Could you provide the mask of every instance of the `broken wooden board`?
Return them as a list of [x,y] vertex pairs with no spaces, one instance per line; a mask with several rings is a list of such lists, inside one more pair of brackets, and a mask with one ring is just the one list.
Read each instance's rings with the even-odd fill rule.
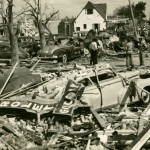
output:
[[0,148],[4,149],[5,150],[5,149],[10,150],[15,150],[15,148],[14,148],[6,142],[1,138],[0,139],[0,145],[1,147]]
[[93,108],[90,108],[91,112],[97,121],[100,127],[103,129],[107,126],[106,125],[104,121]]
[[135,92],[136,90],[135,85],[135,81],[131,81],[128,87],[127,88],[127,89],[123,97],[122,98],[121,102],[120,103],[119,111],[120,113],[126,104],[128,99],[129,98],[133,96],[135,96]]
[[[22,68],[16,68],[16,69],[13,74],[3,92],[3,93],[7,93],[8,92],[13,91],[19,88],[24,84],[30,83],[32,82],[34,84],[41,82],[41,78],[40,75],[36,74],[31,74],[30,70],[24,67],[20,67]],[[5,73],[7,74],[0,75],[0,89],[2,88],[9,74],[10,73]]]
[[148,124],[148,126],[139,134],[135,140],[133,140],[133,142],[124,150],[140,150],[143,146],[149,139],[150,137],[150,124]]
[[70,80],[69,79],[65,89],[60,101],[58,103],[55,108],[53,112],[53,114],[59,115],[63,115],[72,116],[73,114],[73,113],[75,106],[75,101],[78,100],[79,96],[80,98],[84,90],[84,86],[81,84],[75,83],[74,81]]

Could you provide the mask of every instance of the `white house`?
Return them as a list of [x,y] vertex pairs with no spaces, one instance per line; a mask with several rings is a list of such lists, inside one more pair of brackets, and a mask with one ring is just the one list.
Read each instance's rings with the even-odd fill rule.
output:
[[107,5],[106,3],[96,4],[91,3],[93,2],[88,2],[79,14],[76,19],[74,23],[74,32],[79,33],[85,32],[85,33],[89,31],[90,29],[94,29],[94,30],[98,31],[106,29],[107,10]]

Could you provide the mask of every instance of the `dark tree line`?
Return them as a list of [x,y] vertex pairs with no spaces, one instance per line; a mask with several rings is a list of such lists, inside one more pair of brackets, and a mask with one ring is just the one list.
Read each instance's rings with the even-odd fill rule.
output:
[[[142,1],[141,1],[136,4],[132,3],[134,4],[132,4],[133,12],[135,19],[137,19],[139,21],[143,20],[146,16],[145,11],[146,7],[146,3]],[[114,14],[119,16],[123,16],[129,18],[133,17],[131,15],[131,13],[129,5],[125,5],[127,6],[122,6],[115,9]]]

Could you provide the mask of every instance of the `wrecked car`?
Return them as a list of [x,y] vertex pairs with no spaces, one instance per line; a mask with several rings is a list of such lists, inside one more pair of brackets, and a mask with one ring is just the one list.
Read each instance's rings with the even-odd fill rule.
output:
[[48,58],[52,58],[50,59],[54,58],[58,60],[60,62],[64,61],[63,60],[64,55],[65,56],[68,62],[68,60],[73,60],[77,58],[81,57],[81,51],[80,47],[76,47],[72,45],[60,45],[58,46],[50,45],[44,53],[42,53],[44,52],[40,53],[40,57],[43,57],[40,59],[44,59],[44,60]]
[[128,92],[127,94],[129,100],[130,96],[134,96],[132,97],[134,98],[127,102],[133,101],[137,101],[138,100],[145,104],[146,104],[150,103],[150,96],[149,91],[150,93],[150,87],[149,83],[150,79],[149,77],[145,78],[146,79],[141,78],[140,73],[137,69],[137,71],[121,73],[116,73],[111,67],[107,67],[102,69],[97,69],[97,71],[94,70],[86,74],[86,72],[82,77],[82,75],[76,79],[78,83],[82,83],[85,87],[85,89],[83,95],[85,102],[89,104],[91,106],[96,109],[116,104],[120,101],[122,100],[126,93],[131,81],[133,81],[136,85],[131,87],[131,91],[135,90],[136,94],[132,95],[132,92]]
[[[10,46],[9,42],[0,42],[0,58],[3,59],[10,59],[11,57],[11,53]],[[20,47],[18,48],[19,52],[19,58],[27,58],[28,56],[25,50]]]

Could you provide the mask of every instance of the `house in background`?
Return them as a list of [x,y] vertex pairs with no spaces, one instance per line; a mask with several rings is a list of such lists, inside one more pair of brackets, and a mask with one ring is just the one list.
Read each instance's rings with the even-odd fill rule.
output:
[[77,17],[74,23],[74,31],[77,33],[81,33],[85,32],[85,33],[92,29],[97,30],[95,31],[105,30],[106,28],[107,12],[107,5],[106,3],[96,4],[91,3],[93,2],[88,2]]
[[67,36],[72,36],[73,35],[74,25],[74,21],[75,19],[74,18],[70,18],[66,17],[65,19],[62,19],[58,26],[58,32],[60,35]]
[[53,35],[58,35],[59,34],[58,27],[61,21],[62,20],[56,20],[52,21],[49,21],[47,27],[48,25],[48,27],[50,31]]
[[74,25],[73,27],[74,23],[74,20],[76,19],[72,18],[65,17],[64,19],[58,20],[53,20],[48,22],[48,27],[51,33],[55,36],[65,36],[63,37],[71,36],[73,35]]

